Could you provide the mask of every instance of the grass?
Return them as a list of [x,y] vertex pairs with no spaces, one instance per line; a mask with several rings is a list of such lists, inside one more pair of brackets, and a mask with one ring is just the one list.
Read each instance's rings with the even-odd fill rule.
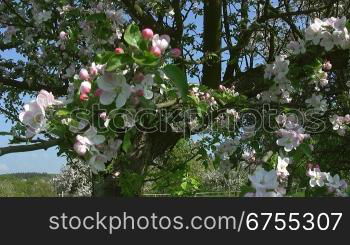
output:
[[20,173],[18,174],[12,174],[0,175],[0,197],[52,197],[57,196],[50,182],[54,175],[47,174],[31,173]]

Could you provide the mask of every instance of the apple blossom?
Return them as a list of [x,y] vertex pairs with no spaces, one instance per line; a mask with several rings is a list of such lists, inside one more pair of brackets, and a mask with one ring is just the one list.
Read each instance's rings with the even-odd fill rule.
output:
[[19,119],[26,127],[26,136],[27,138],[31,138],[35,136],[37,134],[44,128],[46,120],[45,119],[45,112],[44,108],[40,105],[39,105],[37,101],[33,101],[28,104],[24,105],[24,112],[19,113]]
[[45,90],[41,90],[37,96],[36,100],[39,106],[43,107],[45,109],[50,106],[54,105],[58,105],[62,104],[62,102],[58,100],[55,99],[52,93],[48,92]]
[[154,75],[151,74],[147,74],[144,78],[141,83],[140,83],[135,86],[136,92],[139,91],[142,91],[142,96],[140,92],[137,94],[139,97],[143,96],[147,99],[152,99],[154,94],[152,90],[152,88],[154,81]]
[[331,192],[343,191],[347,189],[347,184],[345,180],[341,180],[338,174],[337,174],[332,177],[331,175],[327,175],[327,179],[328,183],[326,183],[326,185],[329,189],[330,193]]
[[283,146],[285,151],[288,152],[292,151],[292,150],[297,148],[302,142],[304,139],[309,138],[309,135],[304,133],[305,130],[301,127],[294,129],[281,129],[277,131],[277,134],[282,137],[276,141],[277,145],[282,146]]
[[306,53],[306,51],[305,42],[302,40],[298,40],[300,41],[294,41],[290,42],[287,46],[287,48],[291,50],[293,54],[298,55],[298,54],[302,54]]
[[115,48],[115,53],[118,54],[124,54],[125,53],[123,49],[124,48]]
[[109,139],[103,151],[104,155],[106,156],[108,161],[111,161],[112,159],[117,157],[118,153],[119,150],[122,144],[122,140],[118,139]]
[[100,172],[105,171],[106,166],[105,165],[108,161],[107,157],[105,155],[99,154],[95,154],[89,159],[88,164],[90,165],[91,169],[91,170],[94,174],[98,174]]
[[99,77],[97,81],[98,86],[102,91],[100,97],[100,103],[104,105],[109,105],[113,103],[114,100],[116,104],[116,108],[120,108],[124,106],[126,103],[131,94],[131,87],[130,85],[126,83],[126,79],[123,75],[119,75],[115,73],[108,73],[106,72],[103,76]]
[[86,154],[87,151],[95,150],[95,146],[101,144],[105,141],[105,137],[102,135],[98,135],[97,132],[96,128],[92,127],[91,127],[82,135],[77,135],[76,138],[75,148],[74,148],[77,152],[79,154]]
[[83,68],[83,69],[80,70],[79,77],[81,80],[85,80],[86,81],[90,80],[90,76],[88,71],[87,70]]
[[146,40],[152,40],[154,35],[153,30],[148,28],[144,29],[142,31],[142,37]]
[[99,116],[102,120],[106,121],[108,117],[106,112],[104,112],[99,115]]
[[162,50],[158,47],[151,47],[150,51],[154,56],[159,57],[162,55]]
[[175,48],[170,51],[170,56],[174,58],[177,58],[181,56],[182,52],[179,48]]
[[88,146],[87,145],[80,142],[81,141],[76,141],[76,142],[73,147],[73,148],[75,151],[79,156],[83,156],[87,153],[88,149]]
[[154,52],[160,50],[162,54],[169,46],[170,44],[170,37],[167,35],[163,35],[159,36],[159,34],[157,34],[153,36],[152,41],[152,47]]
[[307,103],[309,107],[313,107],[316,111],[325,112],[327,109],[328,105],[326,100],[324,100],[322,95],[319,95],[313,94],[312,97],[306,100],[305,99],[306,105]]
[[325,185],[325,181],[327,177],[327,174],[322,172],[321,172],[319,168],[308,169],[307,175],[311,178],[310,179],[309,183],[311,187],[320,186],[318,187],[323,187]]
[[248,149],[244,151],[242,155],[242,160],[243,158],[246,162],[251,163],[249,162],[254,162],[256,159],[256,155],[255,157],[256,151],[253,149]]
[[321,38],[320,46],[324,47],[326,51],[331,51],[329,50],[333,49],[334,45],[333,35],[330,33],[326,31],[324,32],[322,32],[321,36],[322,40]]
[[323,70],[327,72],[328,72],[332,69],[332,65],[330,61],[328,61],[324,63],[323,66]]
[[89,70],[91,76],[97,76],[99,74],[103,73],[104,69],[104,65],[98,65],[93,62],[90,67]]
[[91,92],[91,83],[87,81],[85,81],[81,83],[80,89],[80,93],[83,94],[87,94]]
[[81,101],[85,101],[89,100],[89,96],[87,94],[83,93],[79,95],[81,96],[79,97]]
[[256,189],[256,195],[259,196],[266,196],[267,191],[270,190],[268,191],[274,190],[278,188],[277,173],[275,170],[267,171],[260,166],[259,166],[255,171],[253,175],[249,175],[248,178],[251,182],[252,186]]
[[65,33],[67,32],[61,31],[59,35],[60,40],[63,41],[67,39],[67,35],[69,34]]
[[308,41],[312,41],[315,45],[319,44],[319,43],[321,39],[321,34],[322,26],[324,23],[320,19],[316,18],[312,24],[306,29],[305,34],[305,39]]
[[339,115],[334,115],[331,117],[330,118],[330,122],[331,122],[333,126],[333,130],[336,130],[338,134],[338,135],[343,136],[345,135],[346,131],[348,128],[347,124],[350,124],[350,116],[349,114],[344,117],[338,116]]
[[285,178],[289,176],[289,172],[288,172],[287,168],[291,162],[291,159],[287,157],[284,157],[278,156],[278,161],[276,171],[277,171],[277,175],[281,177],[281,178]]

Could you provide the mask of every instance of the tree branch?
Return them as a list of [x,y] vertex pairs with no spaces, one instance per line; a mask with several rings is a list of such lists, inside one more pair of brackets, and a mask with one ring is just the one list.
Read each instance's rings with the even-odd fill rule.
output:
[[41,143],[28,145],[19,145],[11,146],[0,148],[0,156],[1,156],[12,153],[27,152],[39,150],[43,149],[46,150],[50,148],[59,144],[60,140],[56,139],[54,140],[46,141]]
[[159,24],[153,17],[153,16],[145,12],[138,3],[134,0],[121,0],[121,1],[125,6],[133,19],[137,20],[145,27],[151,28],[158,33],[167,34],[171,34],[169,28],[165,28],[163,25],[159,25]]
[[30,86],[29,84],[23,81],[20,81],[12,79],[1,77],[0,78],[0,85],[2,85],[20,89],[20,90],[33,91],[39,91],[43,89],[53,93],[53,94],[57,96],[61,96],[66,95],[67,91],[67,90],[66,86],[56,87],[52,87],[45,85],[43,85],[36,83]]

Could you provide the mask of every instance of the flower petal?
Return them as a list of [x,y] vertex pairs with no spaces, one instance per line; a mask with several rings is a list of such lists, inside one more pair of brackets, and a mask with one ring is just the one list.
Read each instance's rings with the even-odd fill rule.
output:
[[116,100],[116,107],[119,108],[123,107],[125,105],[128,98],[129,97],[125,95],[127,94],[122,93],[120,94],[119,94]]
[[117,74],[113,73],[105,73],[103,76],[98,78],[97,81],[98,87],[103,90],[108,91],[114,90],[118,85],[118,79],[120,79],[120,78]]
[[105,139],[106,138],[102,135],[96,135],[92,140],[92,142],[96,145],[98,145],[104,143]]
[[154,94],[153,93],[152,91],[146,89],[145,91],[144,89],[144,97],[147,99],[152,99]]
[[116,93],[115,92],[103,91],[100,97],[100,103],[103,105],[108,105],[112,104],[116,97]]

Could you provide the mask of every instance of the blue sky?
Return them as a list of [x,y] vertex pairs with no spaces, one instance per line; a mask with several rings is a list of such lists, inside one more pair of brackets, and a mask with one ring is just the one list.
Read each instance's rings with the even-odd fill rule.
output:
[[[42,150],[30,152],[22,153],[17,153],[5,155],[0,157],[0,174],[12,173],[25,172],[40,172],[55,173],[59,173],[61,169],[65,162],[65,158],[57,158],[57,151],[55,148],[51,148],[46,151]],[[11,122],[6,123],[4,116],[0,114],[0,131],[10,132],[11,127]],[[0,55],[5,58],[10,58],[15,60],[22,59],[14,50],[4,52],[0,52]],[[0,136],[0,147],[8,146],[9,137],[5,136]]]
[[[37,172],[58,173],[65,162],[65,159],[57,157],[57,149],[52,148],[45,151],[43,150],[24,153],[18,153],[5,155],[0,157],[0,174],[8,173],[27,172]],[[4,117],[0,114],[0,119],[1,131],[8,131],[11,127],[11,123],[5,123]],[[9,138],[1,136],[0,139],[0,147],[8,146],[8,142]]]

